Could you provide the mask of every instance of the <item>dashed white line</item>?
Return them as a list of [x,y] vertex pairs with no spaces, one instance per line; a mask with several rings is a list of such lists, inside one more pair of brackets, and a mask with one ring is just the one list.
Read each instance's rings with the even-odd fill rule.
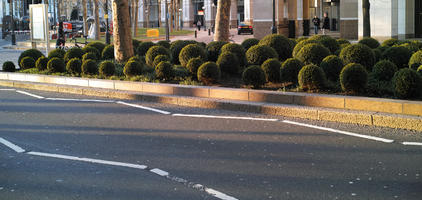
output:
[[343,131],[330,128],[322,127],[314,125],[311,125],[303,123],[295,122],[287,120],[283,120],[282,122],[295,125],[307,127],[316,129],[323,130],[327,131],[341,134],[351,136],[362,138],[366,139],[373,140],[386,143],[393,143],[394,141],[394,140],[382,138],[380,137],[371,136],[359,134],[346,131]]
[[169,173],[160,169],[156,168],[152,169],[149,171],[151,172],[161,176],[168,176],[169,174]]
[[208,115],[184,114],[172,114],[172,116],[181,117],[186,117],[201,118],[205,118],[222,119],[232,119],[245,120],[262,121],[270,121],[274,122],[278,121],[278,119],[274,119],[258,118],[246,117],[242,117],[224,116],[218,116]]
[[120,101],[116,101],[117,104],[125,105],[128,106],[142,109],[150,111],[155,112],[162,114],[168,115],[172,113],[165,111],[153,108],[143,106],[135,104],[128,103]]
[[46,100],[59,101],[68,101],[85,102],[90,102],[107,103],[115,103],[115,101],[109,100],[90,99],[80,99],[64,98],[45,98]]
[[409,145],[418,146],[422,146],[422,143],[420,142],[402,142],[403,145]]
[[223,193],[216,190],[210,188],[206,188],[205,191],[209,194],[217,198],[224,200],[238,200],[238,199]]
[[22,148],[4,139],[0,137],[0,143],[1,143],[15,151],[15,152],[20,153],[22,153],[26,151]]
[[26,95],[40,99],[44,99],[46,97],[44,97],[37,95],[27,92],[19,90],[15,90],[17,91],[15,92]]

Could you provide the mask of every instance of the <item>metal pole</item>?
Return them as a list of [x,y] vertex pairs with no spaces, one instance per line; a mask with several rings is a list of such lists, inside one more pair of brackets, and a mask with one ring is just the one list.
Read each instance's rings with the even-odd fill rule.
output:
[[166,41],[170,41],[169,38],[169,29],[168,14],[168,7],[167,0],[165,0],[165,15],[166,31]]
[[13,1],[11,1],[10,4],[11,12],[12,10],[11,17],[11,27],[12,25],[11,41],[12,45],[16,45],[15,27],[14,18],[14,12],[13,14],[14,10]]
[[106,43],[109,44],[110,44],[110,40],[109,27],[108,12],[108,0],[106,0],[105,11],[106,27]]
[[272,33],[275,34],[277,33],[277,31],[275,19],[275,0],[272,0],[273,5],[272,9],[273,13],[272,20],[272,26],[271,30],[272,28]]

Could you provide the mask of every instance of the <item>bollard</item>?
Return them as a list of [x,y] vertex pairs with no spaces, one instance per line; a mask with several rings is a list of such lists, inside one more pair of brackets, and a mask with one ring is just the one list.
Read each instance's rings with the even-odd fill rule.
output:
[[195,30],[195,38],[197,38],[197,30]]
[[211,33],[211,29],[208,29],[208,34],[210,37]]

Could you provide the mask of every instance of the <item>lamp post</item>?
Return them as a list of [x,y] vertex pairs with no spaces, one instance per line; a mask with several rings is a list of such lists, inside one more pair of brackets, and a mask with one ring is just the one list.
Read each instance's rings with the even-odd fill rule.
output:
[[166,33],[166,41],[170,41],[169,38],[169,26],[168,22],[169,24],[168,19],[168,4],[167,0],[165,0],[165,21],[166,25],[165,29]]
[[106,0],[105,3],[105,13],[104,17],[106,20],[106,43],[109,44],[110,44],[110,38],[109,27],[108,12],[108,0]]
[[276,34],[277,32],[276,24],[275,19],[275,0],[272,0],[273,5],[272,10],[273,14],[272,19],[272,24],[271,31],[272,29],[272,34]]
[[14,16],[14,12],[13,1],[10,1],[11,15],[11,24],[12,28],[11,26],[12,31],[11,36],[11,41],[12,45],[16,45],[15,27]]

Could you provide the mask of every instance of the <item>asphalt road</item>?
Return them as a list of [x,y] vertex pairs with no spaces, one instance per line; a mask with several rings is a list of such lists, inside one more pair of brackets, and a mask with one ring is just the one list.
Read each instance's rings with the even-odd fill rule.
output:
[[[0,142],[0,199],[18,200],[55,199],[143,199],[147,200],[226,199],[254,200],[263,199],[358,199],[382,200],[393,199],[420,200],[422,195],[422,145],[403,145],[402,142],[422,142],[422,134],[418,132],[293,119],[211,109],[186,108],[163,104],[134,101],[114,102],[85,102],[94,97],[24,90],[30,94],[4,90],[9,88],[0,88],[0,138],[16,145],[26,151],[20,153]],[[364,135],[395,141],[385,142],[359,137]],[[349,136],[340,131],[347,131],[361,135]],[[301,124],[290,124],[290,120]],[[66,101],[71,98],[79,101]],[[257,120],[264,118],[268,121]]]

